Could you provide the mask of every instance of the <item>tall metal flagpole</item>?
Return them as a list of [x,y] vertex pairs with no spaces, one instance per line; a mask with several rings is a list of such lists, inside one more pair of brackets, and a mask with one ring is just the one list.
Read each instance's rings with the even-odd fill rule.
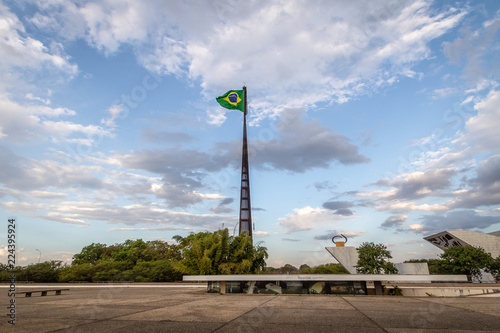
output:
[[247,91],[246,86],[243,87],[244,93],[244,110],[243,133],[243,143],[242,160],[241,183],[240,210],[239,227],[239,231],[240,235],[245,230],[248,236],[252,237],[252,228],[251,207],[250,196],[249,173],[248,153],[247,142],[246,117],[247,113]]

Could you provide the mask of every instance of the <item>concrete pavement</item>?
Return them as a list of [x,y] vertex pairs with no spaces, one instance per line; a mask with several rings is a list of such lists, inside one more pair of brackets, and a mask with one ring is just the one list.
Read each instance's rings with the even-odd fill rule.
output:
[[[16,297],[16,327],[7,323],[9,299],[6,288],[0,288],[0,307],[5,314],[1,316],[0,332],[198,332],[412,332],[500,332],[500,297],[471,297],[451,298],[382,296],[292,295],[234,295],[206,294],[204,285],[156,284],[150,285],[94,285],[65,285],[69,290],[58,296],[52,295],[42,297],[37,295],[30,298]],[[43,289],[41,285],[16,286],[18,291]]]

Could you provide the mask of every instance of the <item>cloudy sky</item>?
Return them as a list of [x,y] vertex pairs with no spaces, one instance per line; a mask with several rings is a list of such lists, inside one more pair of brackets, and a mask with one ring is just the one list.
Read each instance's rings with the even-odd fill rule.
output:
[[36,0],[30,1],[0,1],[0,217],[6,226],[0,230],[0,253],[5,259],[7,218],[18,220],[18,265],[48,260],[70,260],[72,255],[93,242],[112,244],[133,238],[171,240],[173,236],[227,227],[232,234],[238,221],[242,123],[242,112],[221,108],[214,99],[231,89],[248,88],[251,193],[255,226],[254,239],[268,247],[270,266],[310,264],[316,265],[335,261],[323,248],[332,245],[331,236],[342,233],[348,237],[348,245],[356,246],[366,241],[387,244],[397,262],[412,258],[435,258],[440,250],[422,240],[425,235],[449,229],[465,229],[486,232],[500,230],[500,32],[500,3],[494,0],[445,2],[388,0],[376,1],[274,1],[212,0],[208,1],[114,0],[88,1]]

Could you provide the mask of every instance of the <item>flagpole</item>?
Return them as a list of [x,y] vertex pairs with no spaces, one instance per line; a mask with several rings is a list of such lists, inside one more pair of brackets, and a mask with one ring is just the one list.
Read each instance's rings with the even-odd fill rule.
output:
[[239,232],[247,231],[247,236],[252,237],[252,230],[251,205],[250,200],[249,165],[248,158],[247,135],[246,125],[247,105],[247,91],[246,86],[243,86],[244,94],[244,110],[243,133],[242,162],[241,185],[240,210],[239,228]]

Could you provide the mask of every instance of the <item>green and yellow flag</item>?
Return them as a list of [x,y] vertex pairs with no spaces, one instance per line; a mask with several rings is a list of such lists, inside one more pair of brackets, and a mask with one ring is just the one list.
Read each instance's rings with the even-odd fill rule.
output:
[[245,111],[244,90],[230,90],[223,95],[216,98],[216,100],[221,106],[226,108],[229,109],[234,109],[239,110],[243,112]]

